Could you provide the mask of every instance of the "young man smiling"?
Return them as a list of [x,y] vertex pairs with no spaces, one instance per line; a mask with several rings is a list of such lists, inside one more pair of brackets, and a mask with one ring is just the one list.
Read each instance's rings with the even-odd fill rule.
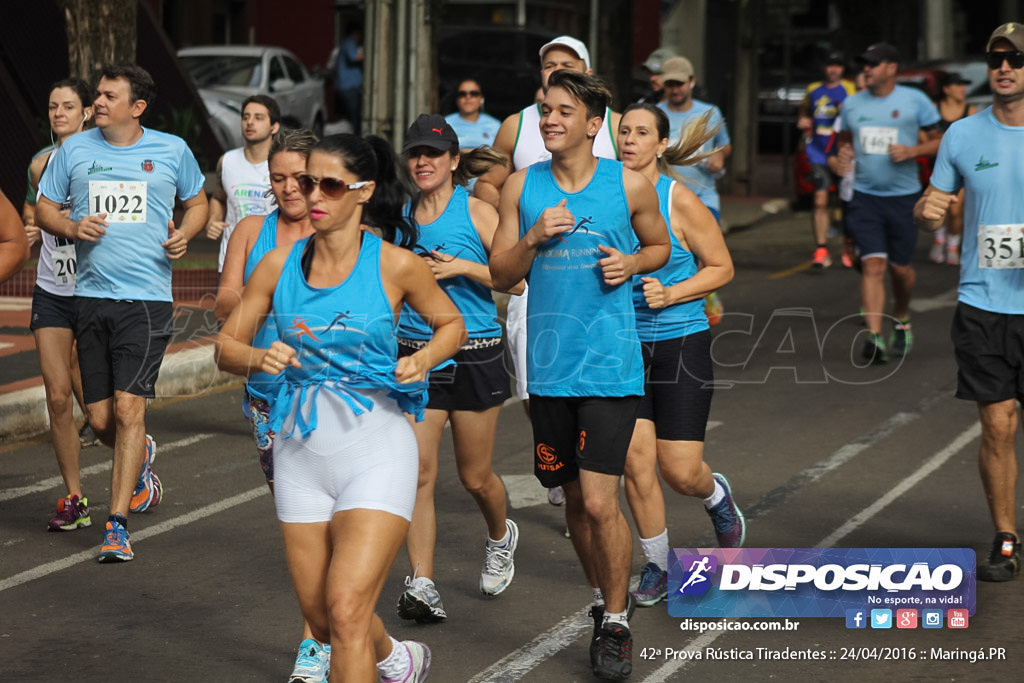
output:
[[611,97],[601,81],[575,71],[561,70],[551,74],[541,110],[540,131],[551,158],[512,175],[502,189],[498,228],[493,241],[490,267],[494,288],[506,291],[526,276],[531,288],[527,312],[528,386],[535,445],[535,474],[545,487],[563,486],[566,498],[566,517],[575,549],[590,585],[595,587],[595,631],[589,654],[595,676],[621,681],[631,674],[632,636],[628,626],[631,535],[619,505],[619,485],[643,383],[643,366],[631,298],[631,276],[661,267],[667,260],[671,244],[652,184],[645,178],[614,161],[594,157],[593,146]]

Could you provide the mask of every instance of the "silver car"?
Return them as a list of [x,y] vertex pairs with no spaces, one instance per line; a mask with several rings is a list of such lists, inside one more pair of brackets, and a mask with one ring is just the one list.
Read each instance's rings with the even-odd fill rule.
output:
[[260,94],[270,95],[278,102],[285,125],[310,128],[320,136],[326,117],[323,80],[310,74],[300,61],[290,52],[280,47],[236,45],[214,45],[184,48],[178,51],[180,63],[196,87],[211,117],[211,123],[218,140],[225,149],[240,147],[243,143],[241,128],[241,104],[249,95]]

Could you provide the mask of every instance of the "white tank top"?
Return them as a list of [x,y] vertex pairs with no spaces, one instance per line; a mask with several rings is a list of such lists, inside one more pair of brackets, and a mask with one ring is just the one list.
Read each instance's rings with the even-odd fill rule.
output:
[[265,160],[257,164],[250,163],[245,157],[243,148],[236,148],[224,153],[221,169],[222,184],[227,197],[225,217],[226,226],[222,235],[219,254],[218,271],[222,269],[231,232],[240,220],[251,215],[267,215],[275,208],[273,195],[269,195],[270,185],[268,162]]
[[[76,251],[73,240],[56,236],[41,230],[40,235],[41,247],[37,266],[36,284],[43,290],[56,296],[73,296],[75,287],[77,267]],[[61,204],[61,210],[70,209],[70,197]],[[50,160],[49,156],[44,167],[44,171]],[[37,206],[40,193],[37,189]],[[50,152],[51,156],[56,150]]]
[[[520,114],[520,121],[513,153],[514,170],[520,170],[540,161],[545,161],[551,158],[550,152],[545,148],[540,132],[540,105],[535,104],[522,110]],[[614,134],[610,127],[612,109],[608,108],[605,113],[601,127],[594,141],[593,152],[595,156],[613,160],[617,160],[617,151],[614,141]]]

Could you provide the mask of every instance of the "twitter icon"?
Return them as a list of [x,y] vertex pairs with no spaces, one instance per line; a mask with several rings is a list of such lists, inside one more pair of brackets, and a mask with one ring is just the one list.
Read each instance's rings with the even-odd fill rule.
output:
[[871,627],[875,629],[892,629],[892,611],[889,609],[871,609]]

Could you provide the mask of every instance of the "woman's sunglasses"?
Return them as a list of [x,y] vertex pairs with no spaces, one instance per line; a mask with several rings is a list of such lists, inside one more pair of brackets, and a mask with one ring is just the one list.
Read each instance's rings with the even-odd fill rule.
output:
[[347,183],[341,179],[326,177],[318,179],[308,175],[302,175],[297,178],[300,192],[304,195],[309,195],[315,187],[319,186],[321,193],[328,198],[335,199],[343,195],[346,191],[359,189],[367,185],[369,181],[360,181],[353,183]]

